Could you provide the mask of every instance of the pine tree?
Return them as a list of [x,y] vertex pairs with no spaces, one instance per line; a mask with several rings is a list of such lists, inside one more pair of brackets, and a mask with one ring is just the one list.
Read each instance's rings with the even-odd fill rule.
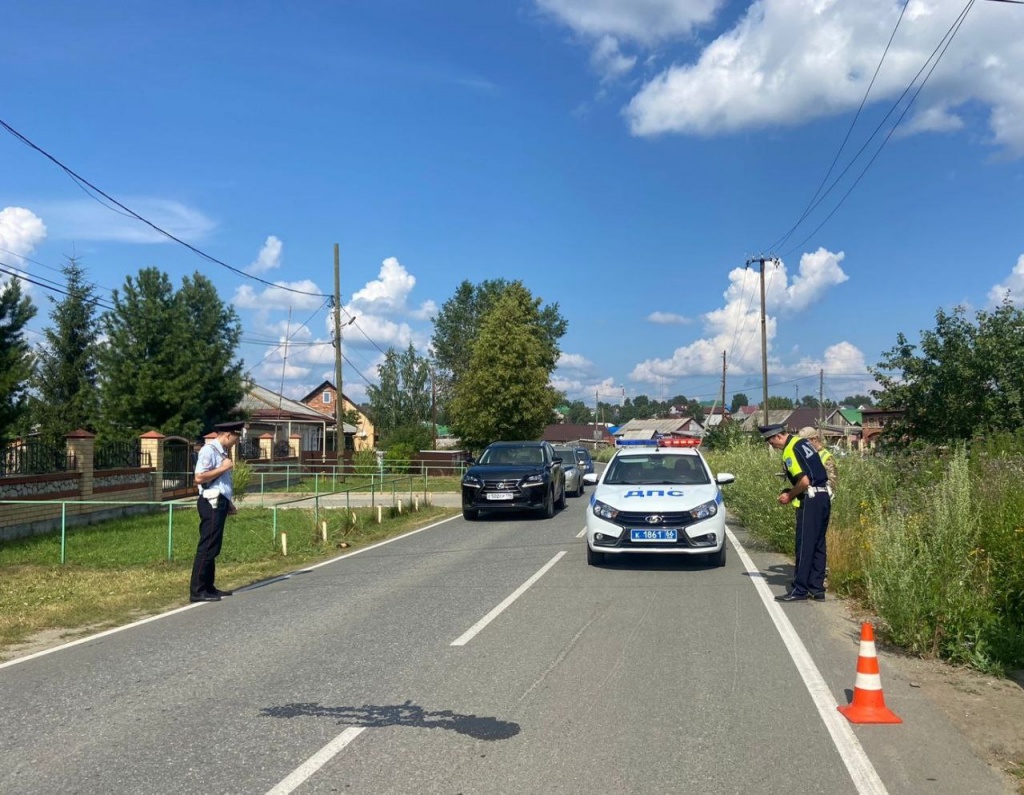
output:
[[79,428],[95,429],[98,407],[96,353],[98,330],[93,289],[84,277],[84,272],[75,258],[71,257],[63,268],[67,287],[65,297],[58,301],[51,297],[52,309],[50,316],[53,325],[44,331],[45,342],[36,351],[37,365],[33,384],[35,393],[31,401],[31,419],[43,438],[52,443],[60,443],[65,434]]
[[0,438],[9,436],[23,429],[19,426],[26,415],[27,393],[33,366],[32,352],[24,336],[25,326],[36,315],[36,310],[28,296],[22,296],[20,280],[13,276],[8,282],[0,287]]

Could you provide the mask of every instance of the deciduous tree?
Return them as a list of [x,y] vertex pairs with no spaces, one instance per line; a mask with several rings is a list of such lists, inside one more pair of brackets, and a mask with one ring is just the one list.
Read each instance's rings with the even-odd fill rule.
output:
[[540,302],[518,281],[508,286],[484,317],[467,371],[455,382],[450,409],[452,428],[469,449],[479,449],[494,440],[522,440],[539,438],[546,424],[552,422],[559,395],[548,383],[558,357],[558,350],[545,330]]
[[368,386],[367,391],[376,430],[385,442],[396,429],[425,422],[430,419],[431,394],[430,389],[430,362],[416,353],[414,346],[410,344],[404,352],[398,353],[392,346],[385,354],[384,362],[378,366],[379,384]]

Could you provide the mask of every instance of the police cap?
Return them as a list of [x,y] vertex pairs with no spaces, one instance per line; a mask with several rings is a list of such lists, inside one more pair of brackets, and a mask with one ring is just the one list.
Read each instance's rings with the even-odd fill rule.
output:
[[782,424],[771,424],[769,425],[764,425],[758,426],[758,430],[764,439],[767,440],[779,434],[782,434],[786,432],[785,426]]
[[231,422],[224,422],[213,425],[213,429],[218,433],[233,433],[240,436],[245,425],[245,421],[233,421]]

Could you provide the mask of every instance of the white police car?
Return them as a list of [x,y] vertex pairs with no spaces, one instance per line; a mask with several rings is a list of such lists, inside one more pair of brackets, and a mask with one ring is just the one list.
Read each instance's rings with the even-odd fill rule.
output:
[[586,514],[587,564],[600,565],[611,555],[644,554],[705,555],[713,565],[724,566],[726,559],[725,530],[725,509],[720,485],[733,482],[735,475],[721,472],[716,478],[698,449],[700,439],[667,438],[642,446],[624,446],[617,451],[602,475],[586,474],[584,481],[595,485]]

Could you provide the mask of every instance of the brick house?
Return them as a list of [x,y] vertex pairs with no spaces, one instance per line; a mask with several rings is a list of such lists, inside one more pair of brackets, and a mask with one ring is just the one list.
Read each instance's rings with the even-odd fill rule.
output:
[[[354,450],[358,451],[375,449],[377,441],[374,425],[367,416],[346,396],[342,394],[342,412],[356,411],[359,415],[359,421],[356,425],[356,432],[353,438]],[[335,416],[337,396],[337,388],[327,379],[305,396],[299,402],[320,413],[331,417]]]

